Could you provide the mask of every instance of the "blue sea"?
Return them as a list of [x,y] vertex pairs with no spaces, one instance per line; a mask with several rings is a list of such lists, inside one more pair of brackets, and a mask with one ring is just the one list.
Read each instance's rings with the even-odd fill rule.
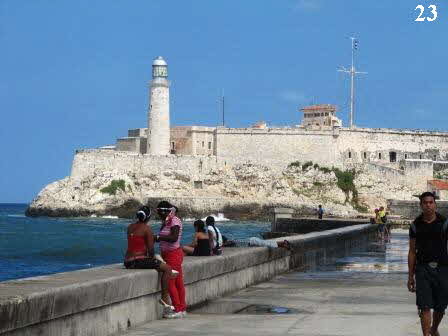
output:
[[[88,268],[109,264],[122,262],[123,257],[126,247],[126,228],[131,220],[114,218],[54,218],[44,217],[32,218],[24,216],[27,204],[0,204],[0,281],[43,275]],[[242,221],[224,221],[216,223],[223,234],[231,238],[245,238],[258,235],[270,229],[270,224],[265,222]],[[187,244],[191,242],[193,231],[193,221],[185,221],[182,243]],[[150,221],[153,231],[158,232],[160,221]]]

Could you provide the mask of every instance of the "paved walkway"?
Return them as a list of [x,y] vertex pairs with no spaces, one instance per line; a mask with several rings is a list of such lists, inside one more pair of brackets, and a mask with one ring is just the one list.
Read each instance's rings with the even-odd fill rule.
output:
[[[415,307],[415,297],[406,290],[406,266],[407,240],[405,232],[394,233],[392,242],[384,252],[384,245],[373,245],[370,251],[356,254],[351,257],[340,260],[334,265],[307,272],[294,272],[277,277],[271,281],[259,284],[217,300],[189,314],[186,318],[178,320],[160,320],[152,322],[123,334],[127,336],[135,336],[220,335],[315,335],[326,336],[373,335],[377,336],[412,335],[421,335],[420,326]],[[290,313],[276,314],[256,311],[266,310],[266,306],[290,308]],[[440,329],[441,335],[448,334],[448,322],[444,321]]]

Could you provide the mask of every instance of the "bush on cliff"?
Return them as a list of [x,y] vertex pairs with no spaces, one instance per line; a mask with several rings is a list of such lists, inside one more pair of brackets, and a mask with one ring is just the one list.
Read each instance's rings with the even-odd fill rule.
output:
[[120,189],[124,192],[126,188],[125,183],[125,181],[121,179],[119,180],[112,180],[110,184],[107,186],[99,190],[103,193],[106,193],[112,195],[116,195],[117,190]]
[[312,161],[308,161],[304,163],[302,167],[302,171],[306,171],[309,167],[313,166],[313,162]]
[[295,162],[291,162],[288,166],[288,168],[293,167],[301,167],[301,163],[298,161],[293,161]]

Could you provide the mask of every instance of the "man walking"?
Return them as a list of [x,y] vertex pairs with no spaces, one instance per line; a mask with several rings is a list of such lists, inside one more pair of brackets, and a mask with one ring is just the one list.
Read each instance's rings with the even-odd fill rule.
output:
[[[424,192],[419,196],[422,214],[415,219],[409,230],[409,245],[408,264],[409,274],[407,285],[410,292],[416,292],[416,301],[421,322],[422,331],[424,336],[439,336],[438,327],[442,319],[448,303],[448,269],[447,236],[446,234],[448,225],[445,218],[436,212],[436,207],[435,196],[430,192]],[[433,312],[431,317],[431,308]]]
[[324,209],[323,211],[322,205],[319,204],[318,207],[317,211],[318,217],[318,219],[322,219],[323,217]]

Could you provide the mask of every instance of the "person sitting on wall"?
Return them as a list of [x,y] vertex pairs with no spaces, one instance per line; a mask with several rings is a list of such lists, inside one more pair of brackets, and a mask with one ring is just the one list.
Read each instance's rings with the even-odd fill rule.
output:
[[219,229],[216,227],[215,222],[215,218],[212,216],[208,216],[206,219],[206,225],[207,231],[209,235],[210,243],[211,248],[214,255],[221,255],[222,253],[223,239],[224,238]]
[[143,206],[136,212],[137,222],[130,224],[127,228],[127,237],[128,245],[124,260],[124,266],[128,269],[154,269],[162,273],[161,283],[162,297],[158,302],[165,307],[172,307],[168,304],[169,300],[168,283],[170,278],[174,278],[178,272],[174,270],[159,257],[158,259],[154,254],[154,236],[150,226],[147,224],[150,218],[151,214],[149,207]]
[[195,232],[193,238],[192,244],[181,247],[186,255],[195,256],[210,256],[212,251],[210,239],[205,227],[205,223],[201,220],[195,220],[194,225]]

